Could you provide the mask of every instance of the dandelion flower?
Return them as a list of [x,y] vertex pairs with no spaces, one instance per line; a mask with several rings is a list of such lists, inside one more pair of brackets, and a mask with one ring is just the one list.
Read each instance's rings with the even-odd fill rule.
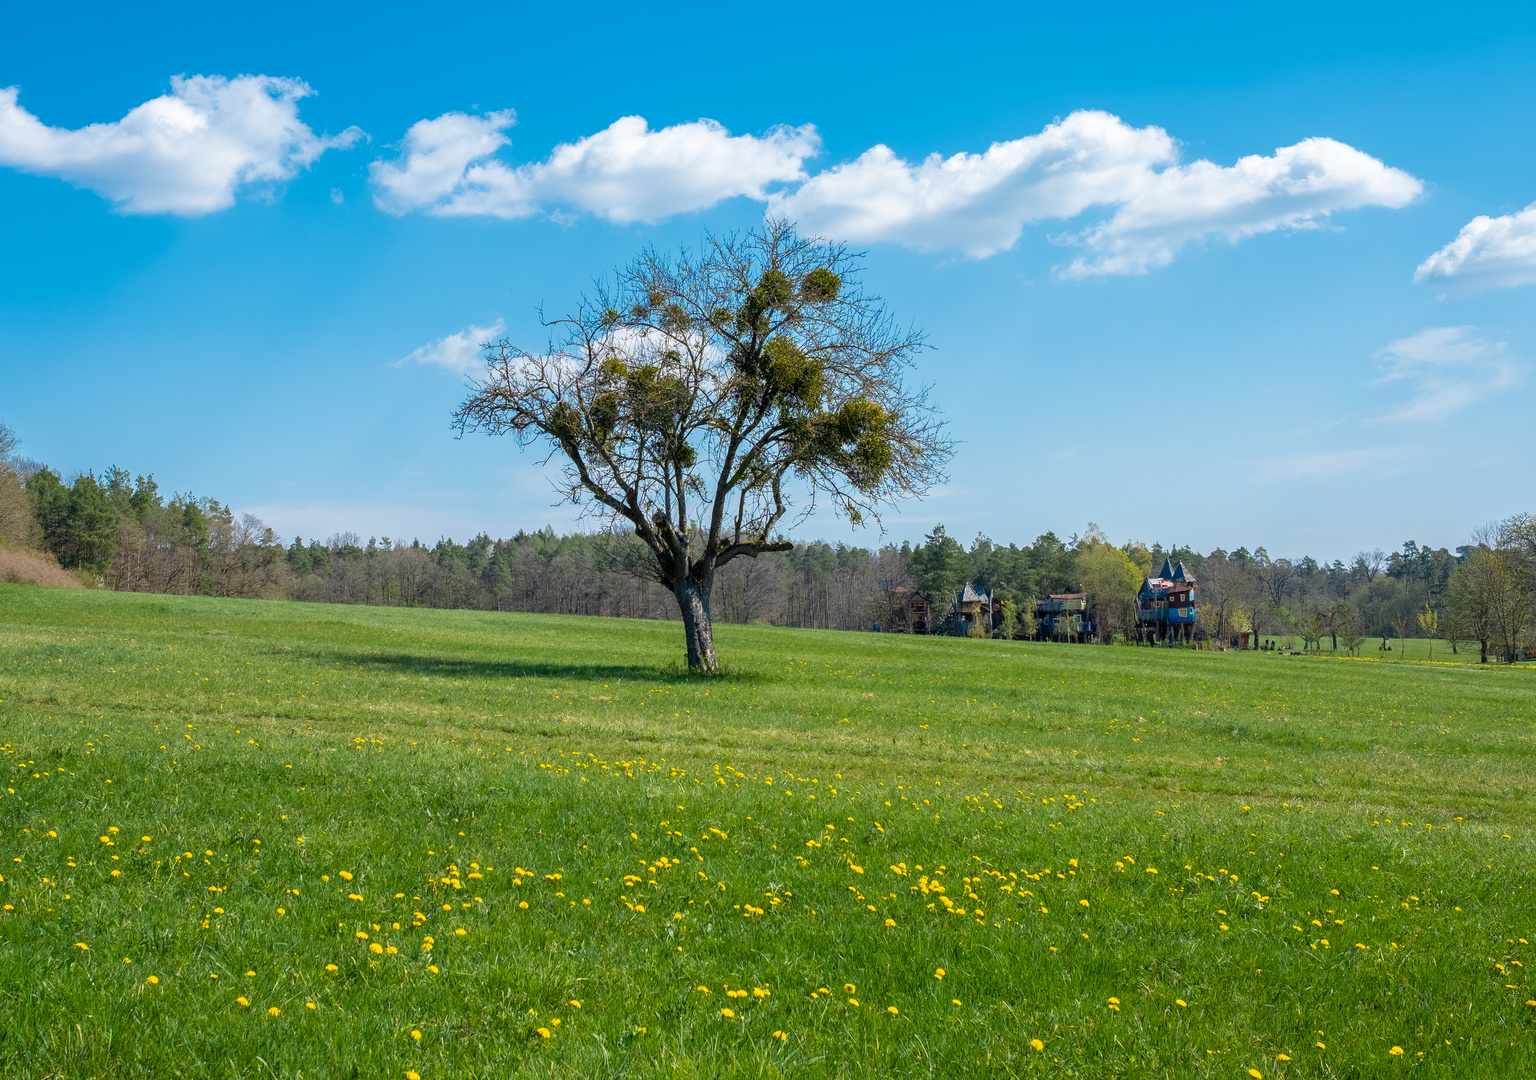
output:
[[1399,1046],[1394,1045],[1389,1051],[1389,1055],[1394,1056],[1403,1056],[1404,1050]]
[[433,974],[438,974],[439,970],[438,966],[434,965],[429,965],[427,970]]
[[339,968],[333,963],[325,965],[325,970],[328,972],[336,972]]
[[887,1009],[887,1012],[893,1015],[898,1015],[899,1011],[897,1007],[893,1006],[889,1006]]
[[934,977],[939,980],[943,979],[945,975],[945,968],[936,968]]
[[720,1015],[726,1019],[730,1019],[734,1018],[734,1012],[728,1008],[722,1008],[720,1011]]
[[886,918],[884,924],[887,927],[895,927],[897,922],[892,918]]
[[267,1014],[270,1016],[275,1017],[280,1015],[280,1009],[274,1005],[267,1010]]
[[573,1007],[579,1009],[582,1007],[581,1002],[573,999],[568,1003]]
[[410,1033],[410,1037],[414,1040],[418,1042],[422,1039],[422,1034],[420,1030],[412,1030]]
[[1187,1007],[1187,1003],[1183,999],[1179,999],[1175,998],[1175,1004],[1180,1007]]
[[850,995],[856,993],[856,986],[851,983],[846,983],[844,987],[845,993],[850,994]]
[[848,1003],[850,1006],[857,1007],[859,1006],[859,1002],[853,998],[849,998]]
[[1248,1075],[1256,1080],[1263,1080],[1263,1074],[1258,1070],[1254,1068],[1250,1068],[1248,1071]]
[[153,985],[157,985],[159,981],[157,976],[151,975],[146,978],[146,983]]
[[406,1080],[420,1080],[420,1074],[412,1070],[407,1070],[405,1074]]
[[256,973],[254,970],[249,970],[245,973],[247,977],[254,977]]
[[541,1027],[536,1029],[537,1033],[541,1038],[548,1039],[551,1037],[551,1031],[547,1028]]
[[952,1004],[959,1006],[963,1005],[961,999],[952,999]]
[[1290,1056],[1283,1053],[1276,1054],[1276,1061],[1289,1061],[1291,1060]]
[[236,1000],[239,1005],[243,1007],[248,1007],[250,1003],[246,997],[240,995]]
[[781,1030],[776,1030],[772,1033],[772,1037],[781,1041],[787,1040],[787,1034]]
[[88,952],[90,948],[88,944],[76,942],[75,945],[76,948]]
[[463,928],[459,928],[454,931],[457,936],[467,936],[467,930]]
[[1322,1049],[1326,1049],[1326,1045],[1320,1041],[1315,1044],[1317,1048]]
[[306,1002],[306,1008],[313,1010],[317,1009],[316,1003],[312,1002]]
[[1090,902],[1086,899],[1081,899],[1079,902],[1081,906],[1086,908],[1090,907]]
[[1030,1039],[1029,1045],[1036,1051],[1044,1051],[1044,1042],[1038,1038]]

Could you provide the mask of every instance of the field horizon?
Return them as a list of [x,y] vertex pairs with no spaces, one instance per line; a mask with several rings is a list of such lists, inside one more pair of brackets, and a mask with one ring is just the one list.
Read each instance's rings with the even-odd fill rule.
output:
[[1443,1076],[1511,1076],[1536,1059],[1531,875],[1536,684],[1529,670],[1449,656],[1384,658],[1057,645],[716,624],[722,676],[686,675],[679,623],[230,600],[0,585],[0,730],[9,774],[0,795],[0,984],[12,1021],[0,1072],[21,1076],[386,1076],[629,1075],[1386,1076],[1409,1066]]

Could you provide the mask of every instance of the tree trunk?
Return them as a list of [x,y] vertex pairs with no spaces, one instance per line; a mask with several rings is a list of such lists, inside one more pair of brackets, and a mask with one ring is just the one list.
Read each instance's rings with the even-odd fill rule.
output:
[[712,675],[718,673],[718,663],[713,642],[711,617],[709,603],[710,587],[690,580],[679,581],[674,589],[685,630],[689,671]]
[[1483,639],[1479,641],[1480,647],[1480,663],[1485,664],[1488,662],[1487,657],[1488,653],[1487,646],[1487,639]]

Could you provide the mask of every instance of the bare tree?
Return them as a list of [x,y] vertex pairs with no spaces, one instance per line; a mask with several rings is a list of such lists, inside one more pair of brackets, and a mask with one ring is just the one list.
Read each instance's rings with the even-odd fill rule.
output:
[[799,237],[787,222],[771,222],[760,232],[707,239],[700,253],[644,253],[553,326],[557,336],[543,354],[530,354],[503,341],[488,350],[489,371],[455,415],[461,431],[512,432],[523,445],[541,443],[562,460],[559,487],[563,498],[632,528],[650,552],[648,574],[673,592],[682,615],[690,670],[717,672],[709,597],[717,569],[738,557],[791,549],[781,530],[796,491],[805,497],[804,514],[824,498],[853,523],[876,517],[882,505],[924,493],[939,479],[951,448],[923,390],[909,390],[902,378],[923,337],[894,325],[881,301],[847,280],[858,267],[844,246]]
[[1358,553],[1352,565],[1354,572],[1363,578],[1367,584],[1371,583],[1384,569],[1387,559],[1386,554],[1380,549],[1374,549],[1370,551],[1362,551]]

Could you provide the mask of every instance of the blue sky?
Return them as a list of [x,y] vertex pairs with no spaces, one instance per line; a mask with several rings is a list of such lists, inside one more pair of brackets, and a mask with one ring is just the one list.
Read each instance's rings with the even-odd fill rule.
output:
[[[34,5],[10,13],[0,51],[0,405],[27,453],[67,473],[115,464],[260,515],[285,535],[466,536],[569,523],[537,461],[504,440],[454,438],[447,418],[464,393],[466,342],[500,326],[515,343],[542,344],[537,312],[568,306],[594,276],[650,244],[667,247],[758,222],[771,209],[867,250],[865,280],[932,342],[919,367],[961,443],[946,486],[886,519],[890,538],[916,538],[940,520],[956,535],[1021,541],[1098,522],[1112,537],[1334,557],[1410,539],[1454,547],[1480,522],[1536,507],[1529,455],[1536,329],[1536,131],[1536,17],[1527,5],[1184,7],[1172,15],[1140,5],[939,10],[931,5],[850,8],[778,6],[267,6],[261,9]],[[796,534],[871,543],[879,534],[816,518]]]

